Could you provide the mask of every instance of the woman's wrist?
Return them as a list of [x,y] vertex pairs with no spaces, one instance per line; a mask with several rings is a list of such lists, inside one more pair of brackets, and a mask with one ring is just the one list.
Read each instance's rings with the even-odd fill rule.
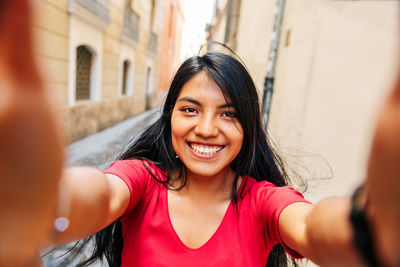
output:
[[368,198],[367,191],[363,185],[357,188],[353,194],[351,201],[350,221],[353,229],[353,240],[356,247],[359,253],[366,264],[371,267],[379,266],[383,266],[379,261],[377,255],[373,236],[371,223],[367,215],[368,202]]

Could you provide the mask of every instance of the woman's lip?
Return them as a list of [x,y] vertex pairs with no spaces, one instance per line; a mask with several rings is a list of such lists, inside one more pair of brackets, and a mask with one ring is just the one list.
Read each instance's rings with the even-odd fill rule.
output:
[[[224,149],[224,146],[222,145],[211,145],[214,146],[218,146],[223,148],[221,149],[215,153],[210,155],[208,154],[203,154],[199,153],[192,149],[191,145],[191,142],[187,142],[187,145],[189,149],[192,153],[195,156],[199,158],[205,159],[209,159],[214,158]],[[206,146],[205,144],[197,143],[193,143],[196,144],[200,144]]]
[[226,145],[217,144],[207,143],[197,142],[187,141],[186,143],[190,144],[188,145],[193,144],[205,146],[216,147],[223,147]]

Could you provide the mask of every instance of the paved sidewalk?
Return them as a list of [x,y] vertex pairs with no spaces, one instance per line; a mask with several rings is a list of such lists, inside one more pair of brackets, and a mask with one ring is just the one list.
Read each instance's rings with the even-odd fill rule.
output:
[[66,150],[67,165],[84,165],[95,166],[101,169],[103,169],[109,165],[123,150],[129,142],[133,138],[150,123],[156,119],[157,119],[160,113],[160,108],[156,108],[140,114],[102,131],[82,139],[68,146]]

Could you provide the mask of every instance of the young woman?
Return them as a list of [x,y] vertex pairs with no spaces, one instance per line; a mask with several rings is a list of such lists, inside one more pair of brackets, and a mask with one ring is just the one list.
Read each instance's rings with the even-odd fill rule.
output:
[[[36,72],[31,53],[28,27],[24,22],[29,16],[26,0],[15,0],[2,3],[11,14],[21,14],[21,23],[10,24],[11,17],[0,15],[0,75],[2,83],[0,113],[0,160],[0,266],[33,266],[38,249],[46,244],[61,244],[98,233],[96,237],[97,249],[88,263],[104,255],[112,266],[266,266],[284,265],[285,259],[282,248],[295,258],[306,257],[322,265],[343,266],[362,265],[363,261],[353,242],[353,228],[349,219],[350,199],[328,199],[314,206],[306,201],[298,192],[287,186],[288,182],[283,163],[271,148],[260,121],[258,98],[251,78],[242,64],[230,56],[214,52],[191,58],[183,63],[174,78],[160,118],[145,131],[121,157],[104,172],[88,167],[72,167],[62,170],[62,151],[52,115],[41,88],[43,84]],[[398,229],[383,219],[392,218],[396,225],[400,201],[394,191],[399,188],[398,180],[399,166],[390,162],[400,158],[400,147],[394,136],[399,132],[399,85],[387,113],[395,116],[385,116],[377,133],[372,154],[367,188],[371,195],[367,219],[374,223],[379,261],[396,267],[398,239],[389,236],[398,233]],[[20,34],[24,37],[22,56],[14,51]],[[376,182],[380,171],[385,172],[382,182]],[[59,232],[52,227],[53,220]]]
[[[284,244],[279,233],[278,220],[283,208],[296,202],[299,209],[307,210],[311,205],[305,201],[299,193],[288,187],[275,187],[286,185],[288,180],[282,163],[271,149],[261,124],[257,92],[251,78],[243,65],[230,56],[210,51],[203,56],[193,57],[184,62],[174,77],[160,118],[140,135],[130,148],[105,173],[111,184],[117,183],[116,194],[120,199],[118,205],[118,217],[113,216],[109,221],[119,220],[97,235],[99,249],[88,262],[100,256],[102,247],[108,252],[110,266],[150,266],[166,264],[173,266],[185,265],[220,266],[265,266],[269,253],[276,244]],[[297,253],[285,247],[294,257],[300,257]],[[284,254],[277,246],[277,255]],[[276,260],[272,265],[277,266]]]

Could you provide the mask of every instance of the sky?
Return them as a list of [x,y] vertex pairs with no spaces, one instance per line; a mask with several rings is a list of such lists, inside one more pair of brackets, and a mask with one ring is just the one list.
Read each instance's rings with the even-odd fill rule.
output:
[[182,60],[194,55],[197,55],[200,47],[205,41],[205,31],[204,31],[206,23],[210,22],[214,5],[215,0],[181,0],[183,10],[185,18],[185,22],[183,28],[182,38],[181,55],[181,60]]

